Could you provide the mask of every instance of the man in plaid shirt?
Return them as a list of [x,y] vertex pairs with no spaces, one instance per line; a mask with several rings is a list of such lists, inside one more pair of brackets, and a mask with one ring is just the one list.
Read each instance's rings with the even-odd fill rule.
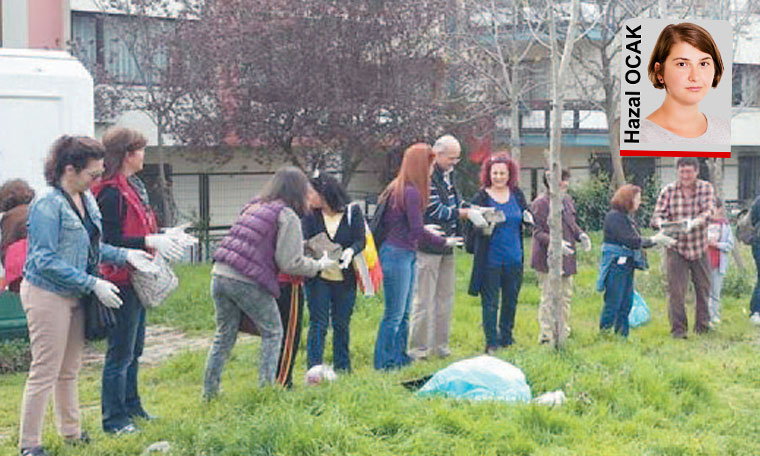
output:
[[[707,301],[710,288],[710,278],[706,253],[707,245],[707,224],[714,205],[714,188],[709,182],[698,179],[699,163],[695,157],[677,159],[677,181],[666,186],[661,191],[656,204],[651,224],[655,228],[665,228],[666,233],[672,233],[677,239],[677,244],[672,248],[666,249],[666,267],[668,284],[669,318],[671,326],[671,333],[674,338],[685,338],[688,329],[684,301],[689,273],[695,290],[695,333],[702,333],[708,331],[709,317]],[[668,222],[681,222],[677,227],[662,226]]]

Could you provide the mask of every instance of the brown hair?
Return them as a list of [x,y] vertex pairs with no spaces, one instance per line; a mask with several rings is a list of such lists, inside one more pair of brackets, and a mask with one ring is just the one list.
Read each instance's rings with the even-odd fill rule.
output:
[[627,184],[620,187],[613,196],[610,202],[612,207],[622,212],[628,213],[632,211],[633,207],[633,201],[636,195],[641,193],[641,187],[631,184]]
[[25,180],[19,179],[15,179],[5,182],[0,189],[0,212],[5,212],[17,206],[30,203],[34,197],[34,191]]
[[404,208],[404,189],[407,184],[413,185],[420,192],[421,205],[420,209],[422,210],[427,207],[430,189],[430,171],[435,155],[432,149],[428,144],[422,143],[416,143],[407,148],[404,152],[403,159],[397,177],[392,181],[388,185],[381,196],[381,200],[389,197],[393,197],[393,205],[400,208]]
[[[723,73],[723,64],[720,52],[710,33],[703,28],[693,23],[682,23],[680,24],[671,24],[665,27],[661,32],[657,40],[651,55],[648,66],[648,75],[650,80],[655,88],[660,89],[665,88],[664,83],[659,81],[658,77],[662,74],[665,61],[669,55],[673,45],[682,42],[688,43],[701,51],[710,55],[713,60],[715,67],[715,71],[712,84],[713,88],[717,87]],[[654,70],[656,62],[660,64],[659,72]]]
[[104,135],[102,141],[105,148],[105,153],[104,168],[105,166],[104,179],[112,178],[120,169],[127,154],[131,153],[144,148],[147,144],[147,138],[136,130],[120,127],[114,127],[107,130]]
[[104,158],[105,150],[102,144],[98,141],[92,138],[84,136],[73,136],[65,135],[58,138],[53,145],[46,159],[44,166],[44,174],[46,181],[51,187],[59,184],[60,179],[68,165],[72,165],[78,173],[85,169],[90,160],[99,160]]
[[281,200],[289,207],[295,211],[299,216],[303,216],[306,212],[307,206],[306,198],[310,188],[309,180],[301,170],[293,166],[284,166],[276,171],[274,175],[265,185],[259,197],[261,201],[266,202],[277,200]]

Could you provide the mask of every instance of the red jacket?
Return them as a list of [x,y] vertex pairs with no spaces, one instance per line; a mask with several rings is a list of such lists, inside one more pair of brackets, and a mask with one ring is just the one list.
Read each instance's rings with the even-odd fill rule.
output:
[[[109,179],[104,180],[93,186],[92,191],[96,197],[105,187],[114,187],[119,190],[122,202],[126,207],[121,208],[119,212],[121,216],[122,237],[142,237],[159,232],[155,212],[143,204],[139,196],[129,183],[126,177],[122,173],[118,173]],[[100,274],[106,279],[118,285],[130,284],[131,271],[128,266],[117,266],[110,264],[100,264]]]

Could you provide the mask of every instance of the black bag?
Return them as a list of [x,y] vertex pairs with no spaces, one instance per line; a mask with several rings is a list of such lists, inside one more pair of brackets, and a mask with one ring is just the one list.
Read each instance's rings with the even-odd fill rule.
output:
[[381,245],[387,236],[388,232],[382,220],[386,211],[390,198],[388,194],[387,196],[379,200],[374,213],[369,223],[369,227],[373,237],[376,248],[379,251]]
[[107,337],[109,329],[116,326],[116,315],[113,309],[104,306],[94,294],[95,293],[91,293],[79,299],[84,308],[85,316],[85,323],[84,328],[86,340],[91,341],[101,340]]

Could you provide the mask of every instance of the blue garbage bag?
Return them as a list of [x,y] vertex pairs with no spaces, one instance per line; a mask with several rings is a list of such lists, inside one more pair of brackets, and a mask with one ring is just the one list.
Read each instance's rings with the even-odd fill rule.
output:
[[651,316],[649,308],[646,302],[640,294],[636,291],[633,292],[633,303],[628,317],[629,323],[629,327],[634,328],[643,325],[651,320]]
[[434,374],[416,394],[420,396],[441,395],[449,397],[476,400],[496,400],[512,402],[529,402],[531,398],[530,388],[527,384],[524,373],[518,368],[511,364],[494,357],[484,355],[456,362]]

